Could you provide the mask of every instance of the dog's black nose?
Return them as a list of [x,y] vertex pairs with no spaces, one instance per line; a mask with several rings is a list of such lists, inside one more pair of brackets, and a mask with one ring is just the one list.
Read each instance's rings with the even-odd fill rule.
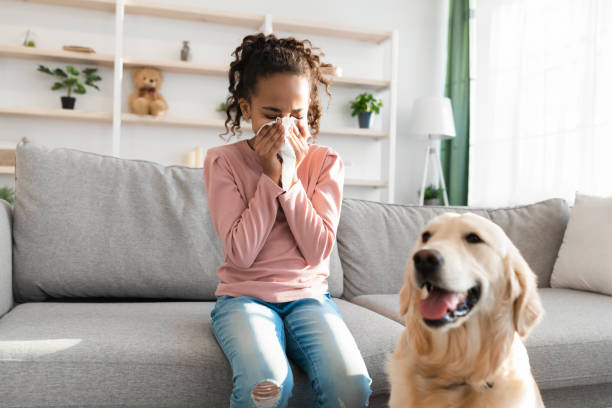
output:
[[416,252],[413,257],[414,266],[419,273],[423,275],[428,275],[434,272],[442,265],[444,261],[442,256],[438,250],[432,249],[424,249]]

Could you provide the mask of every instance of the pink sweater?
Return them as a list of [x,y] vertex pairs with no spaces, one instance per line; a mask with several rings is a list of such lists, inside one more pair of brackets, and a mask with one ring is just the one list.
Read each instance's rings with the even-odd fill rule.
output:
[[309,152],[297,171],[298,182],[286,191],[263,172],[256,153],[244,139],[234,143],[210,148],[207,152],[204,162],[204,179],[210,212],[214,226],[223,246],[225,261],[216,272],[220,281],[214,295],[251,296],[272,302],[285,302],[326,293],[328,289],[329,261],[335,237],[340,214],[344,180],[344,167],[340,156],[330,147],[314,144],[309,144]]

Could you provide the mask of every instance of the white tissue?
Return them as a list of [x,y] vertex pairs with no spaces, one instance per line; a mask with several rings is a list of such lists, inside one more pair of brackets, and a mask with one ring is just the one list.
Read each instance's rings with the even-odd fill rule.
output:
[[[281,120],[285,130],[285,141],[279,150],[279,153],[282,159],[282,165],[281,182],[283,190],[287,190],[290,188],[295,172],[296,157],[294,148],[289,141],[289,130],[292,124],[296,124],[296,118],[290,116],[281,118]],[[265,126],[274,125],[277,120],[273,120],[266,123],[260,127],[255,136],[257,136]]]

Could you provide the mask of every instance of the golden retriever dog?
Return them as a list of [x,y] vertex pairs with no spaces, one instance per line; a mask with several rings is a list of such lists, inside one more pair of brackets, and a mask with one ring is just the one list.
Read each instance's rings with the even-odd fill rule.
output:
[[518,250],[500,227],[485,218],[472,213],[446,213],[436,217],[429,222],[420,236],[411,257],[406,264],[405,281],[400,291],[400,314],[405,317],[405,328],[386,364],[386,371],[391,387],[389,406],[395,408],[534,408],[544,406],[539,390],[532,375],[527,352],[523,342],[542,317],[543,311],[537,291],[536,277]]

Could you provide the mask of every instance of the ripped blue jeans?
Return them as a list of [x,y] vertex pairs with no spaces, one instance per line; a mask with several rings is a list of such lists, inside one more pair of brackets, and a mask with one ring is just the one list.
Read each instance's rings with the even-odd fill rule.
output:
[[293,386],[293,375],[288,361],[288,357],[307,374],[312,385],[317,407],[326,408],[354,408],[367,406],[371,391],[370,386],[372,382],[360,352],[337,307],[330,295],[326,294],[317,297],[277,303],[264,301],[258,298],[246,296],[219,296],[211,314],[212,328],[218,342],[230,363],[233,373],[233,389],[230,399],[230,408],[266,408],[287,407]]

